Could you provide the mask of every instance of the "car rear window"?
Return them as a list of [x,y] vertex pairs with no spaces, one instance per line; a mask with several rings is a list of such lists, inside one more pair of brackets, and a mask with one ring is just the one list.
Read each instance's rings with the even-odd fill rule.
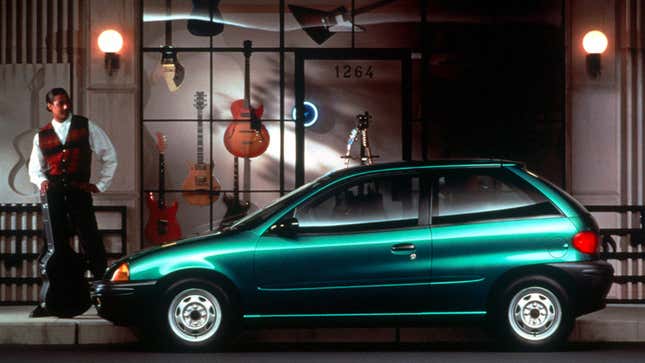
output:
[[473,169],[471,170],[456,170],[443,172],[437,175],[434,183],[433,194],[433,224],[474,222],[488,220],[542,216],[559,215],[559,212],[545,196],[527,183],[501,169]]

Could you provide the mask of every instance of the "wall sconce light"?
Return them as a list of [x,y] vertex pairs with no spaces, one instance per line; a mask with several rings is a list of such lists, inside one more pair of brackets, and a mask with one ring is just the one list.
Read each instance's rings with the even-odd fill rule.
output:
[[115,30],[110,29],[104,31],[99,35],[98,40],[98,45],[101,51],[105,53],[105,67],[109,76],[111,76],[115,70],[119,69],[119,56],[118,52],[120,51],[123,45],[123,39],[120,33]]
[[587,32],[583,38],[583,47],[587,53],[586,60],[586,65],[587,73],[592,79],[597,79],[601,73],[601,54],[606,50],[608,43],[607,37],[602,32],[595,30]]

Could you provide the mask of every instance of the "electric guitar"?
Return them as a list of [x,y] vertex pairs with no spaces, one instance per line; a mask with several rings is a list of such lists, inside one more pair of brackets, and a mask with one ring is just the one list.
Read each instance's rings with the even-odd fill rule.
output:
[[176,216],[178,205],[176,200],[170,207],[166,207],[165,196],[165,185],[164,181],[165,175],[165,153],[167,140],[166,136],[161,133],[157,133],[157,146],[159,153],[159,197],[156,201],[153,193],[149,193],[147,197],[147,205],[149,209],[149,217],[145,229],[145,238],[152,243],[159,244],[176,240],[181,238],[181,229],[177,221]]
[[43,215],[42,219],[46,242],[46,252],[39,260],[39,264],[43,278],[43,282],[39,296],[39,304],[51,314],[58,317],[67,318],[82,314],[91,306],[89,285],[84,276],[86,266],[81,258],[71,247],[68,241],[61,241],[57,244],[55,243],[48,203],[47,196],[41,193],[42,211]]
[[[163,46],[161,52],[162,54],[160,66],[161,67],[160,72],[165,80],[168,88],[170,92],[176,92],[181,86],[185,77],[185,70],[182,64],[179,62],[176,49],[173,48],[172,43],[172,20],[165,20],[165,46]],[[169,19],[171,15],[171,0],[166,0],[166,15]]]
[[192,0],[192,6],[191,18],[187,23],[187,28],[192,35],[199,36],[215,36],[219,34],[223,31],[223,25],[221,22],[221,15],[218,9],[219,0]]
[[[316,9],[298,6],[289,4],[289,9],[307,35],[319,45],[323,43],[338,31],[351,31],[353,26],[355,31],[365,31],[363,27],[352,24],[350,12],[343,6],[330,11],[324,11]],[[380,0],[368,5],[355,9],[353,15],[356,16],[393,2],[396,0]]]
[[[204,163],[203,136],[202,113],[206,105],[206,99],[205,92],[198,91],[195,95],[195,102],[194,106],[197,110],[197,116],[198,120],[197,127],[197,162],[189,165],[189,174],[185,179],[183,185],[183,198],[190,204],[194,205],[205,206],[219,199],[219,192],[221,186],[216,177],[212,176],[212,162],[209,164]],[[211,199],[211,193],[208,191],[214,191]]]
[[244,43],[245,67],[244,99],[240,99],[233,102],[230,107],[234,120],[247,120],[250,122],[231,122],[227,128],[224,135],[224,143],[227,150],[236,157],[252,158],[261,155],[267,150],[270,139],[269,134],[265,126],[261,122],[261,117],[263,113],[263,105],[260,104],[255,107],[251,105],[250,96],[250,69],[251,41],[247,39]]
[[229,226],[242,217],[247,213],[251,205],[248,201],[241,200],[239,194],[239,159],[236,155],[234,158],[234,185],[233,194],[225,193],[223,197],[223,200],[227,208],[227,210],[220,224],[220,229],[222,229]]

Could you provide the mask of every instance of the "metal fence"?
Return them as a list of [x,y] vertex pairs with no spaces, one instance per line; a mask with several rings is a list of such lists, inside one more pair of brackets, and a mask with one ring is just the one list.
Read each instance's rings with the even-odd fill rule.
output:
[[[38,258],[45,243],[43,236],[40,204],[0,204],[0,305],[14,305],[37,304],[40,287],[42,282],[38,265]],[[104,219],[111,220],[116,224],[117,228],[101,228],[101,218],[99,218],[99,232],[105,244],[108,260],[113,260],[124,256],[127,250],[126,225],[126,206],[95,206],[97,217],[106,214]],[[72,245],[75,250],[79,252],[79,241],[75,236]]]
[[[598,205],[586,206],[589,211],[594,213],[601,222],[600,230],[602,247],[600,255],[602,259],[606,260],[612,264],[615,270],[614,283],[609,293],[607,303],[630,303],[645,304],[645,271],[644,267],[645,257],[645,206],[639,205],[624,205],[620,206]],[[627,228],[603,228],[602,222],[603,216],[607,216],[614,220],[616,225],[627,225],[633,227]]]

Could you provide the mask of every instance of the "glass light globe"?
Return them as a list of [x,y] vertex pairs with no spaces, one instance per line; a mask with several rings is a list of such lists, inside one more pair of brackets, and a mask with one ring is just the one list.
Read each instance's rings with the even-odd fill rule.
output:
[[99,35],[98,40],[98,45],[101,51],[105,53],[116,53],[122,49],[123,43],[123,39],[120,33],[115,30],[110,29],[104,31]]
[[604,52],[607,48],[608,42],[607,38],[604,33],[596,30],[587,32],[583,38],[583,47],[587,53],[592,54],[600,54]]

